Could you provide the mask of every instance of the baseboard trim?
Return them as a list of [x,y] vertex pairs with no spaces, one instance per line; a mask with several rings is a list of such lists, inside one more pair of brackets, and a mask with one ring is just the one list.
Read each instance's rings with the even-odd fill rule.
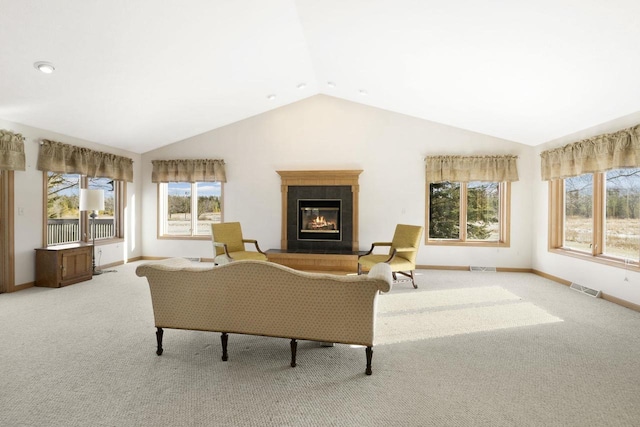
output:
[[[469,271],[471,266],[454,266],[432,265],[416,265],[416,269],[437,270],[462,271]],[[502,272],[512,272],[527,273],[531,273],[534,271],[529,268],[519,268],[501,267],[497,267],[495,271]]]
[[535,269],[532,269],[532,273],[533,273],[540,276],[545,278],[556,282],[567,286],[570,286],[572,282],[543,272]]
[[10,293],[19,291],[30,288],[35,286],[35,282],[28,282],[26,283],[14,286],[7,290],[7,293]]
[[621,306],[640,312],[640,305],[631,302],[612,296],[605,293],[601,293],[601,298]]
[[[601,293],[600,297],[605,300],[632,310],[640,312],[640,305],[636,304],[620,298],[609,295],[605,293]],[[566,286],[570,286],[572,282],[534,269],[531,271],[535,274],[553,281]]]

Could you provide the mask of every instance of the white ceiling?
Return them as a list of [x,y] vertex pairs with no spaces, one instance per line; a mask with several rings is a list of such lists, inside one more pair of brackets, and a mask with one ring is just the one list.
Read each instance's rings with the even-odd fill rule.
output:
[[[640,110],[640,0],[215,0],[0,0],[0,118],[140,153],[318,94],[325,94],[534,146]],[[51,61],[56,72],[48,76],[33,69],[35,61]]]

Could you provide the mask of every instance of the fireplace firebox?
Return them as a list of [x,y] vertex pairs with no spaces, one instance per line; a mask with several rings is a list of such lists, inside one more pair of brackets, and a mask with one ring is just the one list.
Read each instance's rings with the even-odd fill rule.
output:
[[298,240],[329,241],[341,240],[342,237],[341,232],[341,200],[327,199],[298,199]]

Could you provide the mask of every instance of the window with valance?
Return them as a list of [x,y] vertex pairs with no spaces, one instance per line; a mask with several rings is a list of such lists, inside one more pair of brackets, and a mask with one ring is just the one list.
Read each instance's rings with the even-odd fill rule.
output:
[[[125,189],[124,182],[133,182],[133,159],[50,140],[43,140],[40,146],[37,168],[43,171],[44,190],[48,200],[44,208],[44,233],[43,240],[46,245],[52,245],[93,240],[92,231],[96,232],[96,240],[101,242],[124,237],[124,213]],[[88,227],[87,212],[80,212],[79,207],[79,194],[81,188],[98,189],[104,191],[105,209],[96,213],[96,227]]]
[[225,162],[220,159],[179,159],[177,160],[152,160],[152,182],[158,183],[158,235],[162,238],[185,239],[211,239],[211,223],[220,223],[223,219],[223,185],[226,181]]
[[427,244],[436,245],[509,246],[510,183],[518,180],[517,163],[517,155],[468,156],[450,155],[448,156],[426,156],[426,212]]
[[640,163],[640,124],[619,131],[599,135],[545,151],[541,153],[541,179],[549,181],[550,202],[549,233],[549,250],[556,252],[621,267],[640,269]]

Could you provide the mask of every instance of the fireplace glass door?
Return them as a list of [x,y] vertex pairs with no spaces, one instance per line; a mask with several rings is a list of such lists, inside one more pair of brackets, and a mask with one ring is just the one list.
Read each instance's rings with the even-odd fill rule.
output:
[[341,200],[322,199],[316,200],[308,200],[298,199],[298,240],[314,240],[318,241],[329,240],[341,240]]

